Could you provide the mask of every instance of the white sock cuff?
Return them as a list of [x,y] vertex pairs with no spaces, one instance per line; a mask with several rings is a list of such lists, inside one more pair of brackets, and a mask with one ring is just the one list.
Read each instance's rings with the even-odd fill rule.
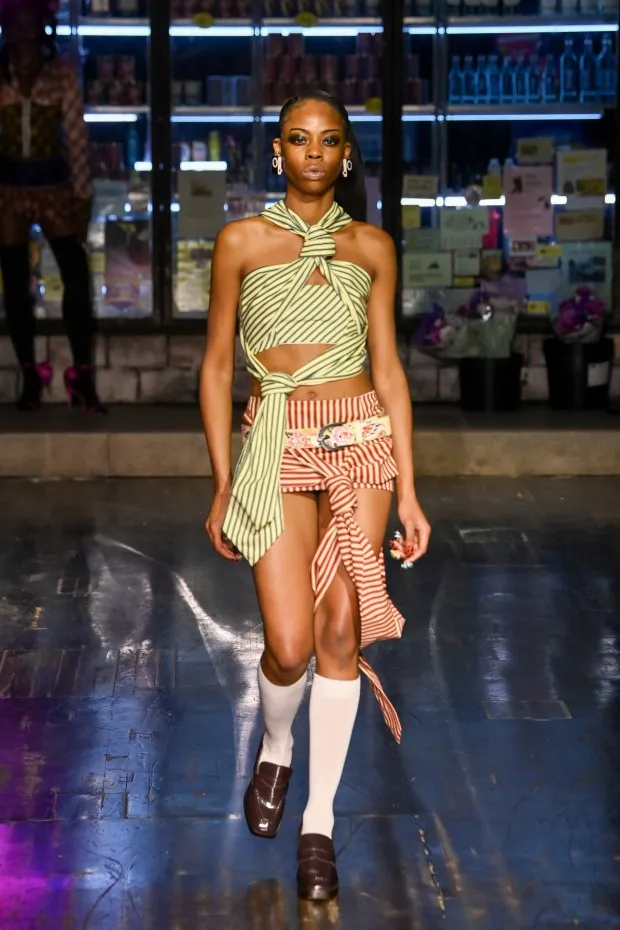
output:
[[264,691],[275,695],[294,694],[300,691],[304,692],[307,682],[307,672],[304,673],[298,681],[289,686],[285,686],[277,685],[270,681],[265,674],[259,662],[258,671],[258,675],[259,687]]
[[315,673],[313,684],[313,697],[321,696],[327,698],[345,700],[349,700],[356,697],[360,694],[361,686],[361,681],[360,676],[353,680],[340,680],[327,678]]

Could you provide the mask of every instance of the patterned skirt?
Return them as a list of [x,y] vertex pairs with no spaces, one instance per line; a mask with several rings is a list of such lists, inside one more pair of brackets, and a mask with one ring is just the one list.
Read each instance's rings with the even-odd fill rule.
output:
[[[343,563],[357,591],[361,623],[361,649],[377,641],[401,637],[405,620],[387,595],[383,552],[376,556],[369,541],[355,520],[356,499],[355,490],[362,488],[392,491],[398,471],[392,452],[392,437],[384,437],[332,451],[319,448],[284,448],[279,484],[283,493],[327,491],[333,517],[312,561],[311,578],[317,607]],[[317,429],[331,423],[347,423],[385,414],[376,394],[372,392],[357,397],[314,401],[288,400],[287,405],[287,430]],[[377,676],[364,658],[360,655],[360,668],[369,679],[388,726],[399,743],[402,732],[400,721]],[[261,402],[260,398],[250,397],[243,416],[242,430],[250,429]]]

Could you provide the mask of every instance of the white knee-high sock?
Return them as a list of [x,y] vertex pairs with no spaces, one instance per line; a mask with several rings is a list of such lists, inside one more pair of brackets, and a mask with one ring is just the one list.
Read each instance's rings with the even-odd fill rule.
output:
[[258,678],[261,706],[265,727],[265,731],[260,762],[270,762],[277,765],[291,767],[293,745],[292,726],[304,696],[307,680],[307,673],[299,681],[290,686],[278,686],[269,681],[259,664]]
[[333,803],[341,778],[359,705],[360,695],[360,679],[346,681],[330,679],[315,675],[310,698],[310,759],[309,800],[303,817],[302,834],[315,833],[331,837],[334,824]]

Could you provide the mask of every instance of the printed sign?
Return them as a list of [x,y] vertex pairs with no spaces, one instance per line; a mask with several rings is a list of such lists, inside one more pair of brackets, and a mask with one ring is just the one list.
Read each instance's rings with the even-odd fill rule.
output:
[[604,211],[600,208],[590,210],[568,210],[556,213],[555,219],[556,237],[559,241],[577,241],[602,239],[604,235]]
[[519,139],[517,143],[517,158],[520,165],[534,164],[539,165],[551,164],[553,162],[554,148],[554,142],[552,138],[540,137],[541,138]]
[[403,284],[404,288],[428,287],[449,287],[452,282],[452,257],[450,253],[440,252],[432,253],[425,253],[405,254],[403,258]]
[[438,176],[424,175],[405,175],[403,179],[403,197],[407,198],[434,199],[437,197],[438,187]]
[[489,212],[487,208],[481,207],[459,209],[445,208],[440,211],[440,221],[441,245],[443,249],[459,249],[480,248],[483,236],[489,231]]
[[607,183],[607,151],[603,149],[592,149],[590,150],[575,150],[557,153],[557,179],[558,193],[568,196],[592,197],[605,196]]

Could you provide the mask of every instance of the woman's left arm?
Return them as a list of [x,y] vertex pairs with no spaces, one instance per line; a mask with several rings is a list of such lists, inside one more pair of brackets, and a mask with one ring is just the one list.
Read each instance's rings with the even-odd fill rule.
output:
[[368,243],[375,270],[368,306],[368,320],[369,324],[368,343],[372,382],[380,402],[391,419],[393,442],[393,453],[399,472],[396,485],[399,518],[405,531],[402,546],[403,564],[408,565],[422,557],[427,552],[431,530],[416,495],[414,477],[413,432],[412,404],[408,381],[398,353],[395,320],[395,307],[397,264],[394,243],[388,234],[374,227],[367,227]]

